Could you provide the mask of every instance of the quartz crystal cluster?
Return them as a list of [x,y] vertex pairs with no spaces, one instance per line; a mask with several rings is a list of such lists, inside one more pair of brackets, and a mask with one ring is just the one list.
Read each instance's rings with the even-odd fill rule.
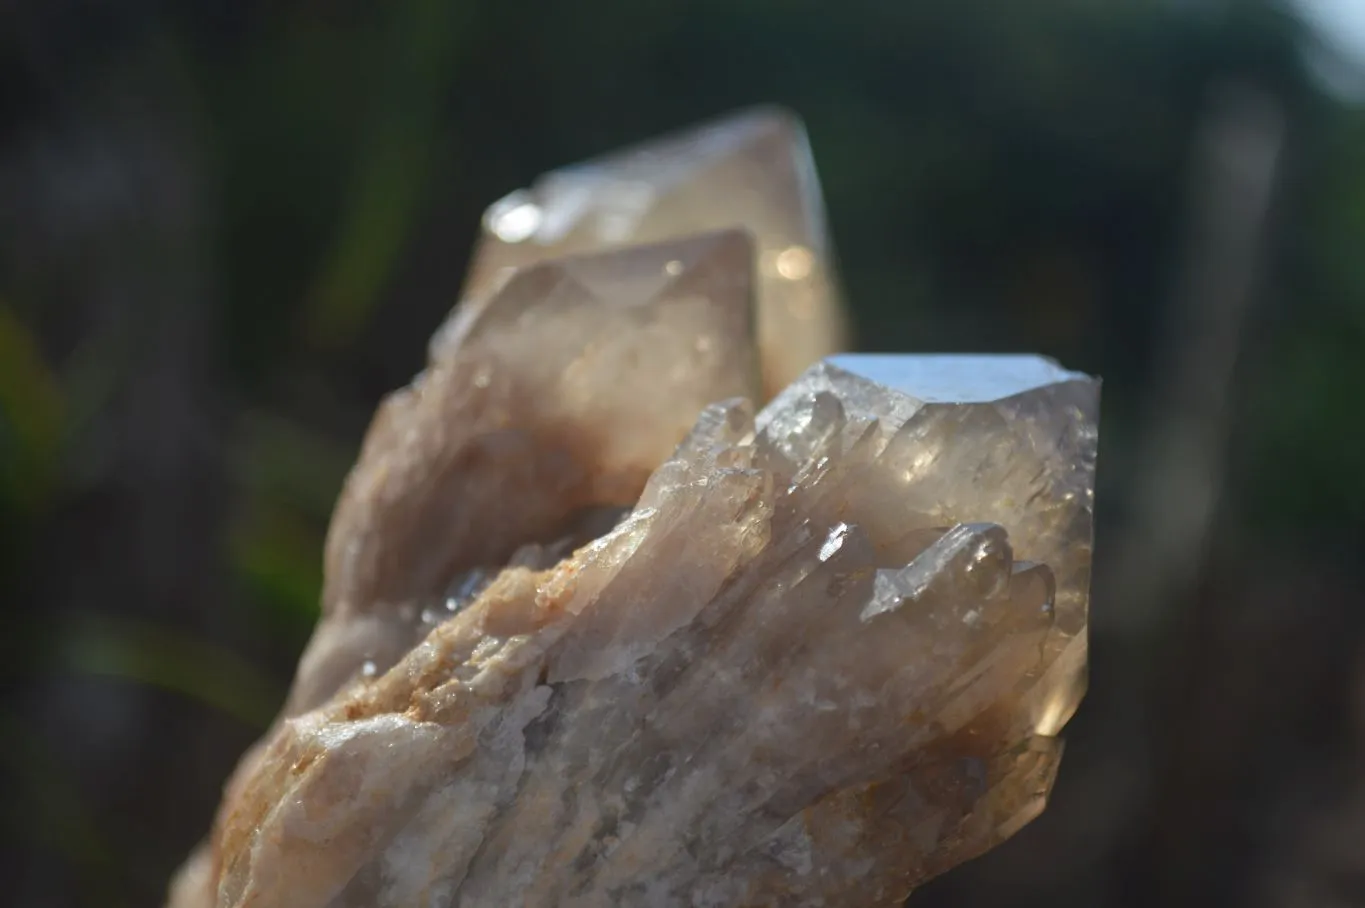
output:
[[212,835],[172,884],[171,908],[243,908],[897,906],[919,882],[999,843],[1041,811],[1061,755],[1057,734],[1075,709],[1084,685],[1098,383],[1037,356],[827,356],[837,317],[813,173],[799,128],[790,117],[751,112],[645,149],[544,178],[534,190],[493,206],[465,302],[433,342],[427,370],[381,406],[338,504],[327,543],[323,615],[280,719],[230,779]]

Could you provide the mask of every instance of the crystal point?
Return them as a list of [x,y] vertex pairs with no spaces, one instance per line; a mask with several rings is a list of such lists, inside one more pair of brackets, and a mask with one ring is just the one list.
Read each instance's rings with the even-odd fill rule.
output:
[[[758,325],[767,395],[773,395],[819,358],[844,348],[847,336],[818,180],[804,127],[794,115],[778,108],[764,107],[748,110],[626,150],[543,175],[528,189],[516,191],[488,208],[465,290],[462,310],[477,309],[484,294],[511,269],[550,257],[676,238],[699,232],[744,227],[758,242]],[[436,352],[446,340],[438,335]]]

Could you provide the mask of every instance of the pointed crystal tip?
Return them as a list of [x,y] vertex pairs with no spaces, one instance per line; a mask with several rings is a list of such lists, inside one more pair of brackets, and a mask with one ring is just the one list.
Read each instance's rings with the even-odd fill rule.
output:
[[774,395],[820,358],[845,348],[847,333],[815,165],[804,127],[797,116],[779,107],[748,108],[686,130],[541,175],[530,186],[504,196],[488,208],[465,287],[463,309],[475,305],[512,270],[543,260],[639,244],[673,240],[709,231],[742,228],[756,238],[757,322],[766,395]]

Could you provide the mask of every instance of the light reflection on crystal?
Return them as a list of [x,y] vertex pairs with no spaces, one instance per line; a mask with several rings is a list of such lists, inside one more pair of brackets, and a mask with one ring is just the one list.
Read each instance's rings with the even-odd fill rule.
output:
[[495,235],[504,242],[519,243],[534,236],[541,225],[543,214],[539,206],[530,201],[526,193],[515,193],[494,204],[489,210],[486,216],[486,222]]
[[779,276],[791,281],[803,280],[809,276],[814,266],[813,254],[803,246],[791,246],[779,253],[776,259],[776,269]]
[[1070,717],[1070,691],[1059,690],[1046,697],[1041,713],[1035,721],[1033,730],[1037,735],[1045,737],[1055,737],[1062,729],[1066,722]]

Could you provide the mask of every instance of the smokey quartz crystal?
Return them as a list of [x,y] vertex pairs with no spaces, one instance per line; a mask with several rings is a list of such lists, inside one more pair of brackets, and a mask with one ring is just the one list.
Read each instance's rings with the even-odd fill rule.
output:
[[[433,340],[427,369],[381,405],[335,511],[327,543],[322,616],[281,717],[232,775],[210,837],[172,884],[171,908],[248,908],[894,906],[923,881],[1010,837],[1043,809],[1061,756],[1059,734],[1084,692],[1099,382],[1038,356],[813,355],[819,345],[784,351],[772,326],[763,257],[807,228],[771,235],[766,213],[747,228],[658,237],[647,205],[621,241],[560,250],[553,241],[525,261],[485,239],[465,302]],[[792,121],[758,118],[623,157],[605,171],[649,182],[666,161],[722,172],[754,136],[791,135]],[[680,227],[726,227],[731,214],[687,168],[657,185]],[[620,206],[603,176],[587,182],[588,208]],[[547,217],[559,187],[536,195]]]

